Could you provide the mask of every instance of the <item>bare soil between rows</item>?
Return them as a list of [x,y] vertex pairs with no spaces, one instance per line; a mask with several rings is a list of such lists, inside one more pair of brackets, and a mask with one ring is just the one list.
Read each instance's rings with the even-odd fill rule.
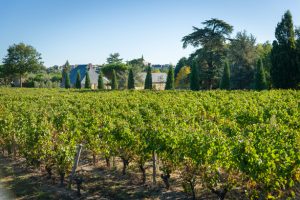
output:
[[[59,177],[54,173],[53,179],[48,179],[46,171],[41,166],[41,169],[35,169],[27,166],[24,159],[20,159],[14,160],[7,157],[0,156],[0,188],[0,192],[5,192],[5,200],[15,199],[18,200],[33,200],[37,199],[46,200],[59,199],[64,200],[83,199],[94,200],[98,199],[103,200],[118,199],[122,200],[135,199],[156,200],[191,199],[191,197],[184,193],[182,187],[179,175],[173,173],[170,181],[171,187],[168,191],[165,188],[163,182],[160,178],[158,172],[157,179],[157,183],[154,187],[152,183],[151,165],[147,166],[147,180],[145,185],[141,184],[141,174],[138,169],[133,162],[129,167],[126,175],[122,175],[122,169],[121,162],[117,159],[117,164],[115,168],[110,169],[106,168],[106,164],[104,160],[99,160],[95,166],[89,160],[81,161],[78,171],[83,178],[81,196],[77,195],[76,185],[74,183],[71,189],[67,189],[68,177],[66,177],[65,186],[60,186]],[[218,198],[209,191],[204,190],[198,187],[197,190],[197,200],[214,200]],[[226,199],[235,200],[246,199],[242,192],[233,190],[228,195]]]

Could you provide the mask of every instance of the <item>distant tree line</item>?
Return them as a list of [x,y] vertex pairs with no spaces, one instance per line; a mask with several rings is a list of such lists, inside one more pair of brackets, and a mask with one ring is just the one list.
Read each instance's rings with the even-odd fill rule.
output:
[[[300,30],[295,28],[293,22],[291,12],[287,11],[278,24],[275,31],[275,35],[276,39],[271,46],[269,42],[262,44],[256,44],[256,39],[252,34],[248,34],[246,31],[238,32],[234,38],[230,37],[234,27],[223,21],[218,19],[213,19],[203,22],[204,27],[200,28],[194,27],[194,32],[182,38],[183,47],[192,46],[198,49],[187,58],[181,58],[175,68],[175,78],[177,83],[189,81],[191,90],[210,89],[255,89],[260,90],[273,88],[276,89],[299,89],[300,77]],[[181,89],[182,85],[176,83],[176,88]],[[190,67],[190,70],[185,69]]]
[[[261,90],[274,88],[275,89],[299,89],[300,85],[300,28],[295,28],[290,11],[287,11],[277,25],[275,32],[276,39],[271,45],[268,41],[262,44],[257,44],[254,36],[244,31],[238,32],[233,38],[231,35],[234,27],[222,20],[214,18],[203,22],[203,27],[199,28],[193,26],[193,33],[182,37],[183,47],[192,46],[197,49],[187,58],[183,57],[178,62],[174,69],[171,65],[169,70],[164,72],[168,73],[165,89],[190,89],[195,91],[199,90],[216,89],[252,89]],[[3,60],[3,65],[0,65],[0,85],[9,85],[14,80],[18,79],[19,85],[29,87],[59,87],[62,79],[66,88],[71,87],[69,74],[71,67],[68,61],[63,66],[55,66],[48,68],[44,67],[40,54],[31,46],[22,43],[9,46],[6,57]],[[105,89],[103,80],[104,76],[110,80],[111,89],[134,89],[138,86],[142,86],[146,89],[153,89],[152,82],[151,73],[157,72],[145,62],[143,57],[124,62],[119,53],[113,53],[107,58],[106,63],[98,67],[97,71],[99,75],[98,89]],[[80,80],[82,80],[78,72],[75,88],[81,89]],[[91,83],[87,73],[84,88],[91,88]],[[147,73],[146,78],[143,83],[142,77],[138,75],[142,72]]]

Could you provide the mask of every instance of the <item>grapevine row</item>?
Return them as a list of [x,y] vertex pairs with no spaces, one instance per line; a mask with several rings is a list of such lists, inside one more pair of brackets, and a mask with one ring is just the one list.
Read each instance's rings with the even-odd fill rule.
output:
[[108,161],[113,156],[121,157],[124,175],[129,164],[133,162],[137,163],[142,174],[141,180],[144,184],[146,180],[145,164],[152,159],[154,153],[159,156],[161,176],[167,188],[170,186],[169,179],[175,171],[180,172],[184,189],[195,197],[195,185],[199,184],[217,195],[219,199],[224,199],[227,192],[234,188],[245,187],[247,195],[252,199],[266,199],[291,197],[295,196],[293,191],[300,180],[300,91],[267,91],[263,92],[225,91],[212,91],[202,92],[180,91],[161,92],[139,91],[94,92],[71,90],[0,89],[0,147],[4,152],[25,158],[28,164],[37,167],[43,165],[51,177],[54,170],[60,175],[62,183],[71,170],[77,144],[83,144],[85,149],[94,157],[101,155]]

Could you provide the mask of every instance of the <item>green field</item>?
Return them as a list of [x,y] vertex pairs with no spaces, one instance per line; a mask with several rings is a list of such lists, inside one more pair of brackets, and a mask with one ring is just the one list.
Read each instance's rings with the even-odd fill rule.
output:
[[16,156],[25,159],[27,164],[34,167],[45,167],[51,176],[68,177],[71,169],[78,144],[83,144],[84,154],[81,158],[95,157],[108,160],[113,157],[120,158],[122,165],[122,173],[126,175],[129,166],[135,166],[141,173],[140,182],[150,182],[144,178],[151,175],[145,166],[152,162],[153,155],[157,155],[158,169],[165,187],[172,186],[171,180],[175,175],[182,186],[182,190],[192,197],[197,195],[199,187],[212,193],[222,199],[228,191],[237,190],[244,194],[250,199],[274,199],[299,198],[298,194],[300,175],[300,92],[291,90],[265,91],[261,92],[247,91],[206,91],[202,92],[180,91],[109,91],[30,89],[8,89],[2,88],[0,92],[0,147],[4,155]]

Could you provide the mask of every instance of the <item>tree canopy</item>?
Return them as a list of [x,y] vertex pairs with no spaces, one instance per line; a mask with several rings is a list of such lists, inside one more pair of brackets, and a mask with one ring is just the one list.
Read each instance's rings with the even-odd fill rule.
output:
[[278,88],[286,89],[291,88],[297,88],[299,81],[300,74],[299,63],[299,56],[297,56],[296,41],[296,33],[294,29],[294,25],[290,11],[287,11],[282,18],[281,22],[279,22],[276,28],[275,35],[276,39],[273,43],[273,47],[271,55],[272,62],[271,75],[272,79],[273,87]]
[[202,23],[202,24],[206,27],[202,28],[193,27],[194,32],[186,36],[182,39],[183,45],[184,49],[185,48],[189,45],[191,45],[195,47],[199,47],[200,46],[208,50],[217,50],[214,48],[218,47],[223,48],[225,42],[233,31],[233,27],[227,23],[225,21],[214,18],[213,18]]
[[42,60],[41,55],[35,48],[29,45],[27,45],[23,43],[18,43],[20,44],[15,44],[11,46],[8,48],[6,57],[3,59],[4,67],[4,72],[8,75],[18,75],[19,77],[20,83],[20,87],[22,87],[22,78],[26,73],[33,72],[37,71],[42,68],[43,64]]
[[204,86],[208,89],[212,89],[214,82],[216,82],[218,74],[222,67],[222,61],[225,55],[226,43],[225,43],[228,39],[233,30],[232,26],[222,20],[216,19],[214,18],[201,23],[205,26],[202,28],[193,27],[194,32],[182,38],[183,46],[185,49],[189,45],[196,47],[201,47],[192,56],[197,57],[198,63],[200,63],[202,68],[201,73],[205,74],[203,82],[205,82]]
[[232,82],[232,88],[237,89],[250,89],[252,85],[254,78],[255,65],[257,58],[256,38],[251,34],[248,35],[246,31],[238,32],[235,38],[231,42],[229,46],[228,57],[231,64],[232,62],[232,72],[231,76]]
[[107,59],[107,63],[110,64],[117,64],[122,63],[123,59],[121,57],[120,59],[120,54],[118,53],[112,53],[112,55],[111,53]]
[[103,66],[102,69],[101,69],[104,75],[109,78],[112,78],[112,74],[113,70],[118,73],[125,72],[127,69],[128,71],[128,66],[126,64],[120,63],[111,63],[113,64],[108,64]]

